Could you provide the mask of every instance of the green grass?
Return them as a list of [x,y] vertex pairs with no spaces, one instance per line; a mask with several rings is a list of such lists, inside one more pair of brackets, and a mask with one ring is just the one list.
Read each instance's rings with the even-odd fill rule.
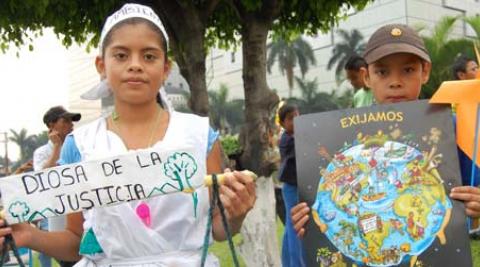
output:
[[[228,242],[224,241],[225,242],[216,242],[210,247],[209,251],[213,254],[218,258],[220,262],[220,266],[225,267],[229,267],[234,266],[233,261],[229,247]],[[279,241],[279,249],[281,252],[281,247],[283,235],[283,225],[279,219],[277,219],[277,237]],[[235,247],[241,242],[242,238],[240,234],[238,234],[234,237],[234,241]],[[240,262],[240,266],[244,267],[246,266],[241,257],[238,253],[238,249],[236,249],[237,254]]]
[[[209,251],[218,257],[220,261],[220,266],[225,267],[229,267],[234,266],[233,261],[231,257],[230,250],[227,242],[214,242],[214,244],[210,247]],[[472,241],[471,246],[473,261],[473,267],[480,267],[480,241]],[[281,245],[283,234],[283,226],[281,222],[277,219],[277,237],[279,241],[279,249],[281,249]],[[33,267],[41,267],[38,258],[35,254],[33,262]],[[238,235],[234,237],[234,242],[237,246],[240,241],[242,236]],[[245,267],[245,265],[239,254],[240,266]],[[51,266],[55,267],[59,267],[56,263]]]

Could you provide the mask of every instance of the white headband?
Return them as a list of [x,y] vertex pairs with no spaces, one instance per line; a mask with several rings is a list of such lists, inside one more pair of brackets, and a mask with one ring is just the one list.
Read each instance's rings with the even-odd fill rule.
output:
[[161,21],[154,11],[150,7],[138,4],[125,4],[124,6],[108,17],[103,27],[101,34],[99,46],[100,46],[100,53],[101,53],[104,40],[106,36],[112,29],[116,25],[122,21],[131,18],[142,18],[147,20],[151,22],[160,29],[165,39],[166,45],[168,51],[168,36],[163,25]]

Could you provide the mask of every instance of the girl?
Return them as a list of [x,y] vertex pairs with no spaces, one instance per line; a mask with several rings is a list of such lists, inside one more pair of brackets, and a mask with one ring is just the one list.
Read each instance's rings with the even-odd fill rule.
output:
[[[111,89],[114,97],[114,110],[111,115],[99,119],[75,131],[65,141],[59,163],[65,164],[123,153],[131,150],[147,148],[152,146],[160,148],[179,148],[189,144],[195,146],[197,159],[206,159],[198,164],[206,167],[207,172],[221,172],[220,146],[208,125],[208,119],[188,114],[181,114],[157,104],[157,95],[170,70],[170,63],[167,58],[167,35],[157,15],[148,7],[136,4],[127,4],[107,19],[100,38],[101,53],[95,61],[98,72]],[[43,232],[26,224],[20,224],[0,230],[1,243],[4,235],[11,233],[19,246],[26,246],[62,260],[82,260],[75,266],[199,266],[207,223],[209,203],[209,191],[205,188],[196,189],[198,200],[194,216],[194,205],[191,194],[176,193],[142,201],[134,201],[107,208],[96,208],[68,216],[66,229],[61,232]],[[239,172],[228,172],[226,184],[220,187],[220,199],[224,202],[229,224],[233,232],[237,233],[248,211],[252,208],[255,201],[255,187],[252,178]],[[212,235],[215,240],[226,240],[226,234],[223,229],[219,213],[215,211],[212,223]],[[139,209],[149,211],[151,220],[147,223],[137,214]],[[208,256],[206,266],[218,266],[218,261],[212,256]]]

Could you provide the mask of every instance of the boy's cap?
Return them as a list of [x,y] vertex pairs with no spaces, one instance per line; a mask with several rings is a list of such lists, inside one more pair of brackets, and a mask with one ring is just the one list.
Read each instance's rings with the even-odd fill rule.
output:
[[50,108],[45,114],[43,118],[43,122],[48,126],[49,123],[54,122],[61,118],[68,118],[72,120],[73,121],[78,121],[82,118],[80,113],[73,113],[69,112],[64,108],[61,106],[53,106],[55,107]]
[[368,65],[388,55],[399,53],[409,53],[417,56],[428,62],[431,62],[427,49],[426,49],[422,38],[411,28],[403,24],[391,24],[379,28],[370,38],[367,44],[364,54],[364,58]]

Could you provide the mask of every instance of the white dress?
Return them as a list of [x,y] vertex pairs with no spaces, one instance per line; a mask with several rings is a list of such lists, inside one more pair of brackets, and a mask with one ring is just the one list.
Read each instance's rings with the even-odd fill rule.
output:
[[[74,266],[79,267],[106,266],[200,266],[202,250],[207,223],[209,203],[208,189],[203,187],[196,190],[198,198],[195,217],[192,194],[184,193],[175,193],[140,201],[134,201],[106,208],[96,208],[83,212],[84,220],[84,233],[91,228],[103,252],[86,255]],[[190,145],[196,148],[196,158],[199,159],[198,166],[198,171],[206,173],[206,163],[209,125],[207,118],[171,111],[169,123],[164,139],[153,146],[162,149]],[[78,129],[73,133],[75,142],[81,155],[82,161],[106,157],[127,152],[127,150],[122,141],[116,134],[107,130],[105,118],[101,118],[91,123]],[[148,228],[137,215],[135,209],[142,201],[150,206],[151,224]],[[209,255],[206,262],[206,266],[219,266],[218,260],[214,256]]]

